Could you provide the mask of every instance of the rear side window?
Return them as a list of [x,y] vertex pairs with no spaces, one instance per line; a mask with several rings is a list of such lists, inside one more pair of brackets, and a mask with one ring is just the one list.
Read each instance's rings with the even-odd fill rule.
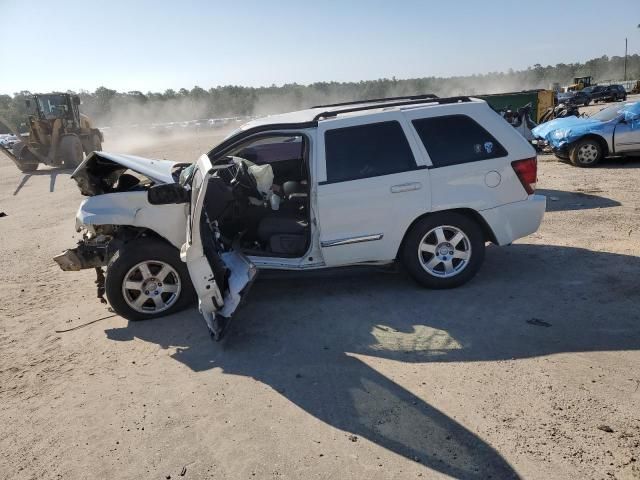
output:
[[507,151],[493,136],[473,119],[465,115],[452,115],[419,119],[412,122],[430,157],[434,167],[440,167],[478,161],[507,156]]
[[327,183],[333,183],[391,174],[416,169],[416,163],[401,125],[395,121],[329,130],[325,133]]

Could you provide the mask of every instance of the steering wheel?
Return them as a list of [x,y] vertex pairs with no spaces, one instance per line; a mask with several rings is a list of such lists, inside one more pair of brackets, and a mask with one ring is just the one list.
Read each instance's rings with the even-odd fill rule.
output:
[[257,188],[257,183],[254,177],[249,173],[247,164],[243,161],[237,162],[238,167],[235,178],[238,183],[245,188],[249,190],[249,194],[258,198],[262,198]]

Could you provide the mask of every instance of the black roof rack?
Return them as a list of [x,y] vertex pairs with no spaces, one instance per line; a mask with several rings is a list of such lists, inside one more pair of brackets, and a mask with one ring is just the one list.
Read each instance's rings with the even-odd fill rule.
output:
[[[317,121],[323,118],[327,118],[334,117],[340,114],[376,109],[400,106],[406,106],[418,104],[436,103],[437,104],[447,104],[465,102],[469,102],[472,100],[467,96],[460,96],[440,98],[434,96],[416,100],[394,101],[387,103],[367,105],[322,112],[316,115],[313,120]],[[359,104],[360,102],[355,103]]]
[[310,108],[322,108],[343,106],[360,104],[376,102],[384,102],[404,100],[417,100],[431,98],[439,98],[434,94],[421,94],[419,95],[405,96],[389,97],[372,99],[368,99],[353,101],[339,103],[320,105],[314,106]]

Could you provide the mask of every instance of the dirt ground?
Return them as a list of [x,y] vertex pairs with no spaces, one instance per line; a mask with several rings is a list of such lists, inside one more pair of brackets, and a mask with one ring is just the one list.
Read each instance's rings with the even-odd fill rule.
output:
[[[538,192],[548,196],[548,211],[539,232],[505,248],[489,247],[483,269],[470,284],[452,291],[424,291],[402,273],[376,272],[268,278],[257,281],[226,345],[213,344],[196,309],[155,321],[131,323],[112,314],[96,300],[93,272],[61,272],[51,258],[75,243],[74,215],[82,198],[66,170],[44,168],[24,176],[6,158],[0,162],[0,259],[0,477],[20,479],[180,479],[316,479],[494,478],[587,479],[640,479],[640,161],[609,161],[597,169],[577,169],[547,156],[540,156]],[[168,138],[149,146],[128,144],[128,152],[190,162],[220,139],[204,133],[194,138]],[[113,142],[105,148],[120,150]]]

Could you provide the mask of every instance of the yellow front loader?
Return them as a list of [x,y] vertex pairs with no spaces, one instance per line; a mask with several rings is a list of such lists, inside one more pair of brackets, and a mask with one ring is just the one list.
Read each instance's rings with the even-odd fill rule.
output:
[[103,134],[98,129],[93,127],[89,118],[79,111],[80,100],[78,96],[66,93],[50,93],[48,94],[37,94],[27,101],[27,108],[35,108],[35,114],[29,115],[26,124],[29,130],[28,137],[20,137],[15,128],[3,121],[20,140],[10,148],[0,147],[0,151],[4,152],[16,165],[22,172],[30,172],[35,171],[40,163],[56,166],[64,165],[75,169],[82,161],[85,154],[102,150]]

